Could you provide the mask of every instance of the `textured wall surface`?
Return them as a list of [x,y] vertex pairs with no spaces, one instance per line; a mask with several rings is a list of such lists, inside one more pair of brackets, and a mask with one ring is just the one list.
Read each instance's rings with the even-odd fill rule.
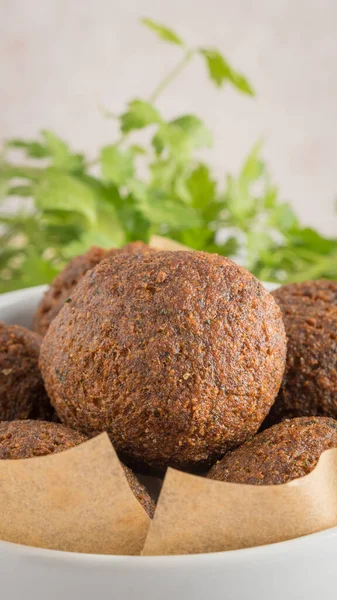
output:
[[99,145],[112,139],[115,132],[112,122],[104,120],[98,106],[103,104],[116,111],[123,109],[125,101],[135,96],[148,96],[158,81],[179,57],[178,49],[157,43],[150,33],[137,24],[139,16],[147,16],[172,26],[192,44],[213,44],[219,46],[236,66],[249,75],[258,93],[255,100],[239,96],[229,89],[218,91],[206,82],[202,65],[196,62],[158,103],[168,116],[184,111],[199,113],[216,134],[216,144],[209,157],[218,173],[236,169],[254,142],[262,136],[265,141],[265,154],[285,199],[291,200],[306,223],[313,224],[330,234],[337,234],[337,219],[333,211],[337,188],[337,0],[244,0],[228,2],[221,0],[66,0],[0,0],[0,140],[9,136],[33,136],[39,128],[48,127],[67,137],[77,149],[83,148],[94,155]]

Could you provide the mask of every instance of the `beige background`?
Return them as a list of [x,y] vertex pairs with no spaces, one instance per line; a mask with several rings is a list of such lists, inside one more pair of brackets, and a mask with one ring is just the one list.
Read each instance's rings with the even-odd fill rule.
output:
[[160,101],[159,106],[168,116],[185,111],[200,113],[216,135],[216,145],[209,158],[219,174],[238,167],[245,154],[261,135],[265,140],[265,153],[285,199],[291,199],[306,223],[317,225],[328,234],[337,234],[337,218],[332,210],[337,192],[337,35],[337,1],[331,0],[166,0],[0,0],[0,140],[10,136],[33,136],[39,128],[48,127],[64,135],[79,149],[83,148],[93,155],[98,146],[113,139],[114,127],[112,122],[104,120],[97,106],[103,104],[118,112],[129,98],[149,95],[158,80],[180,57],[177,49],[157,42],[148,31],[138,25],[137,18],[147,16],[172,26],[192,44],[213,44],[219,46],[235,65],[249,75],[258,93],[256,100],[239,96],[229,89],[218,91],[207,83],[202,65],[197,61]]

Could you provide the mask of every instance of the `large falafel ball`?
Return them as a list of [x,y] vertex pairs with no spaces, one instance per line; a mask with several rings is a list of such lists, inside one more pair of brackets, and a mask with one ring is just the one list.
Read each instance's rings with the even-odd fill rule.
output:
[[[0,460],[7,459],[7,460],[33,458],[61,452],[74,447],[82,443],[88,439],[86,436],[61,424],[40,421],[28,420],[22,421],[0,422]],[[130,469],[122,464],[126,478],[131,489],[134,494],[149,516],[153,517],[155,506],[147,491]]]
[[0,420],[26,419],[30,417],[48,419],[53,417],[54,412],[47,395],[38,365],[41,342],[40,336],[20,326],[12,325],[6,325],[0,321]]
[[45,293],[41,301],[33,318],[33,329],[43,336],[45,335],[51,322],[59,312],[63,305],[69,298],[80,279],[91,269],[95,267],[105,256],[123,253],[134,253],[152,251],[145,243],[139,241],[132,242],[120,249],[112,249],[108,251],[102,248],[93,246],[84,254],[76,257],[69,262],[62,272],[57,275]]
[[288,340],[286,367],[279,394],[266,421],[266,425],[279,422],[285,418],[291,418],[299,416],[325,416],[337,418],[337,282],[321,280],[286,285],[274,291],[273,295],[281,310]]
[[70,303],[66,304],[48,331],[42,346],[40,364],[45,384],[62,422],[89,434],[101,431],[108,431],[116,449],[135,463],[159,467],[173,466],[188,468],[210,464],[229,449],[238,445],[256,433],[276,397],[284,370],[286,347],[285,333],[280,311],[272,297],[252,275],[226,258],[199,252],[164,252],[150,254],[122,255],[105,259],[79,283]]
[[316,465],[320,456],[325,450],[337,447],[337,422],[333,419],[322,417],[303,417],[295,419],[286,420],[262,432],[235,450],[225,455],[223,459],[216,463],[209,472],[208,477],[212,479],[242,484],[261,485],[273,485],[285,483],[308,474]]

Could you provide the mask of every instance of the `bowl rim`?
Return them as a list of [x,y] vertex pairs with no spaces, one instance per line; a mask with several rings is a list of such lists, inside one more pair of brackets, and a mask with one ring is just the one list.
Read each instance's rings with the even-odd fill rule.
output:
[[151,567],[155,566],[159,568],[164,565],[183,568],[190,565],[196,566],[211,562],[215,563],[231,565],[243,563],[247,564],[250,560],[259,561],[271,560],[286,555],[289,560],[291,555],[302,554],[309,549],[312,545],[316,545],[320,542],[324,544],[328,541],[337,538],[337,526],[328,529],[292,539],[260,546],[233,550],[205,553],[182,555],[136,556],[81,553],[41,548],[0,540],[0,555],[4,551],[35,559],[42,559],[79,564],[88,564],[116,566],[132,566]]
[[0,304],[5,303],[9,300],[14,300],[19,299],[23,294],[28,295],[43,294],[48,288],[48,284],[44,284],[36,286],[29,287],[11,291],[0,294]]

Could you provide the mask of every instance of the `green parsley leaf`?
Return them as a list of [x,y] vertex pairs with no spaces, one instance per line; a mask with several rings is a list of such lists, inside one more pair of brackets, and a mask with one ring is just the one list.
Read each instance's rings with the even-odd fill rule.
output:
[[49,156],[49,151],[44,144],[36,141],[32,141],[17,139],[13,139],[6,142],[6,148],[11,149],[16,149],[23,150],[28,157],[33,158],[44,158]]
[[68,145],[55,134],[50,131],[46,130],[41,132],[42,141],[34,141],[17,139],[13,139],[6,142],[5,148],[22,150],[27,157],[37,159],[47,158],[52,162],[53,166],[66,171],[74,171],[82,169],[84,165],[84,159],[83,155],[73,153]]
[[71,241],[64,249],[64,254],[68,261],[69,260],[88,251],[92,246],[96,246],[107,249],[114,247],[112,240],[101,232],[95,231],[91,231],[87,232],[84,232],[79,239]]
[[186,134],[193,144],[194,148],[210,147],[213,141],[212,134],[206,126],[201,119],[193,115],[185,115],[171,121],[172,126],[179,128]]
[[149,189],[145,186],[138,183],[131,187],[139,209],[142,214],[151,224],[159,226],[165,226],[179,230],[189,227],[198,227],[200,224],[200,219],[195,211],[191,207],[187,206],[180,202],[172,200],[166,196],[165,192],[155,189]]
[[108,181],[120,186],[124,185],[129,182],[129,180],[133,178],[134,174],[134,157],[132,151],[127,149],[123,149],[116,145],[111,145],[103,148],[101,152],[101,164],[103,177]]
[[211,175],[209,168],[203,164],[199,164],[197,168],[192,172],[188,180],[187,185],[192,198],[192,204],[194,207],[203,209],[210,205],[214,200],[216,196],[216,184]]
[[147,153],[147,149],[137,144],[132,144],[130,147],[131,152],[136,155],[146,155]]
[[46,130],[41,133],[45,147],[47,150],[49,155],[53,162],[53,166],[66,171],[75,171],[83,168],[83,155],[72,153],[68,145],[64,141],[51,131]]
[[236,89],[245,94],[253,96],[255,93],[247,78],[230,66],[228,62],[218,50],[210,48],[204,48],[199,50],[199,53],[204,57],[209,74],[211,78],[219,88],[225,83],[229,82],[233,84]]
[[162,154],[165,148],[174,153],[175,157],[183,157],[190,154],[191,150],[191,138],[186,134],[182,128],[170,122],[171,123],[165,123],[161,125],[152,140],[152,144],[157,154]]
[[337,240],[333,239],[326,238],[311,228],[294,228],[292,234],[294,236],[297,245],[305,246],[308,249],[314,251],[318,254],[323,255],[328,255],[337,251]]
[[260,157],[262,144],[259,141],[254,147],[246,159],[241,170],[241,178],[248,183],[254,182],[260,179],[264,171],[264,164]]
[[28,197],[32,196],[33,192],[32,186],[26,185],[20,185],[16,186],[8,187],[7,191],[7,195],[12,196]]
[[112,247],[114,246],[119,247],[127,242],[124,227],[119,217],[117,208],[112,204],[102,201],[97,205],[97,222],[95,234],[97,233],[103,236],[106,241],[103,247]]
[[211,134],[201,119],[192,115],[185,115],[181,117],[161,125],[152,140],[153,146],[158,155],[162,154],[165,148],[174,154],[176,160],[188,157],[194,149],[211,146],[212,142],[212,138]]
[[[276,229],[285,234],[290,230],[295,229],[298,225],[298,220],[292,208],[289,204],[285,203],[279,203],[272,207],[272,210],[268,214],[268,225]],[[269,199],[268,197],[264,199],[266,203],[265,205],[268,210],[269,206]]]
[[161,40],[180,46],[184,46],[184,43],[180,37],[171,29],[163,25],[157,23],[147,18],[141,19],[142,24],[149,28],[151,30],[155,32]]
[[90,189],[75,177],[65,174],[50,170],[46,170],[44,174],[34,188],[36,207],[41,210],[48,211],[61,211],[77,213],[84,216],[91,224],[96,224],[97,215],[94,195]]
[[121,129],[123,133],[126,133],[133,130],[141,129],[149,125],[156,123],[161,123],[162,121],[161,117],[157,109],[150,103],[140,100],[133,100],[128,105],[127,111],[121,115],[120,119],[121,123]]
[[36,249],[31,248],[28,254],[28,256],[24,263],[24,268],[23,283],[25,287],[42,284],[46,282],[52,281],[59,271],[53,267],[49,261],[45,259],[40,257],[35,250]]
[[237,224],[244,228],[244,223],[254,209],[256,204],[254,197],[250,192],[244,180],[241,178],[236,179],[231,176],[227,176],[226,203],[228,209],[236,221]]
[[3,180],[9,181],[13,179],[27,179],[31,181],[38,181],[43,171],[41,168],[15,164],[11,164],[8,162],[0,162],[0,180],[5,181]]

